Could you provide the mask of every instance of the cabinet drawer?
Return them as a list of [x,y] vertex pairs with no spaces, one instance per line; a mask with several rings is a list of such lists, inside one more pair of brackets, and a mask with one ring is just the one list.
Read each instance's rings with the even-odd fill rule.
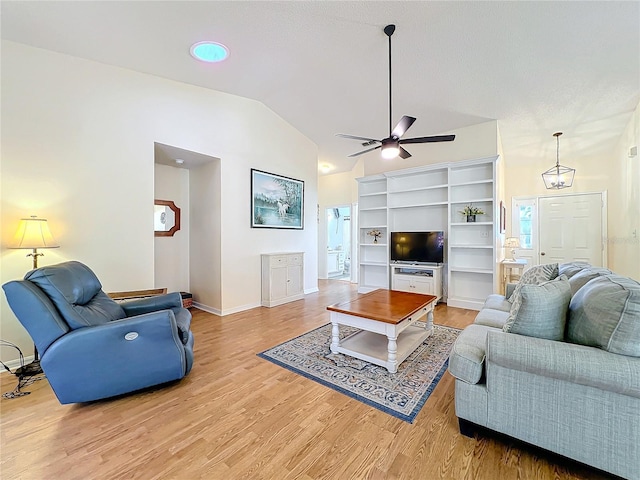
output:
[[271,256],[270,259],[270,267],[275,267],[286,266],[287,264],[287,256],[285,255],[277,255],[275,256]]
[[289,255],[287,258],[288,265],[301,265],[302,263],[302,256],[300,255]]

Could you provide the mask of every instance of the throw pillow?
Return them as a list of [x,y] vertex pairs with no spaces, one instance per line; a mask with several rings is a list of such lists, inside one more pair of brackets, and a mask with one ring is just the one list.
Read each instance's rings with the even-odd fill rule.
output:
[[563,275],[552,280],[537,285],[531,284],[523,285],[517,299],[513,304],[507,321],[503,328],[505,332],[558,341],[563,341],[568,309],[571,298],[571,289],[567,277]]
[[596,347],[612,353],[636,357],[640,357],[640,283],[627,277],[614,274],[596,277],[579,289],[571,301],[567,330],[567,341],[578,344]]
[[612,274],[613,272],[605,268],[599,267],[588,267],[577,273],[569,278],[570,283],[572,292],[572,296],[576,294],[578,290],[594,278],[601,276]]
[[523,285],[532,284],[538,284],[555,279],[558,275],[558,263],[546,264],[534,266],[528,269],[523,273],[508,301],[512,302],[516,299]]
[[587,268],[591,267],[590,263],[577,261],[575,262],[571,262],[559,264],[559,275],[565,274],[569,280],[576,274]]

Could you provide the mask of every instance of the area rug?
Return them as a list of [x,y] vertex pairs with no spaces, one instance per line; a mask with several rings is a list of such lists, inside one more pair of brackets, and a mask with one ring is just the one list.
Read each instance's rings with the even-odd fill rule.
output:
[[[434,325],[433,333],[403,362],[399,365],[397,373],[391,374],[385,368],[342,354],[334,354],[330,351],[331,335],[331,324],[327,324],[300,336],[258,354],[258,356],[353,398],[407,422],[412,423],[443,375],[448,365],[449,352],[461,330],[449,327]],[[340,338],[349,335],[358,330],[352,327],[340,326]]]

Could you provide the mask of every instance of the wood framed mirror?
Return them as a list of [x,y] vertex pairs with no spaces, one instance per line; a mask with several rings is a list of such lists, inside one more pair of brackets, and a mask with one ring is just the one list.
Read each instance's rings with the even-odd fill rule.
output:
[[176,206],[173,201],[154,199],[154,235],[157,237],[173,236],[180,228],[180,208]]

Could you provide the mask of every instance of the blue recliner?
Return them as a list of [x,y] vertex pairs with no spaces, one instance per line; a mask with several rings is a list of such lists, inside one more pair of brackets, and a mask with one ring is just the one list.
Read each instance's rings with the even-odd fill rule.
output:
[[190,329],[191,313],[183,308],[180,293],[175,293],[117,304],[103,292],[101,284],[93,272],[80,262],[71,261],[56,265],[43,267],[28,272],[23,281],[12,281],[3,285],[10,307],[32,338],[41,358],[41,366],[60,403],[65,404],[91,401],[114,396],[182,378],[190,372],[193,362],[193,335]]

